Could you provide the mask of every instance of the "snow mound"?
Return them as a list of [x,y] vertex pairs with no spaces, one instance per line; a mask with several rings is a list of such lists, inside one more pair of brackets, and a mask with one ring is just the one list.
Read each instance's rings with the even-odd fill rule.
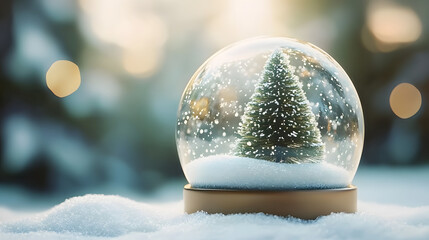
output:
[[141,203],[115,196],[88,195],[70,199],[45,213],[32,216],[13,222],[6,222],[0,225],[0,239],[23,239],[28,240],[67,239],[78,240],[101,239],[107,238],[120,240],[131,239],[264,239],[352,239],[360,240],[365,239],[429,239],[429,206],[417,207],[408,207],[359,202],[359,212],[355,214],[345,214],[341,213],[324,216],[312,221],[306,221],[294,218],[286,218],[259,213],[255,214],[235,214],[231,215],[198,213],[190,214],[178,214],[184,208],[180,201],[173,209],[163,209],[158,206]]
[[[333,214],[310,221],[266,215],[261,213],[253,214],[238,214],[230,215],[197,213],[191,214],[183,214],[183,202],[179,201],[162,205],[137,202],[116,196],[90,195],[70,199],[43,213],[35,213],[12,210],[0,206],[0,239],[27,240],[75,240],[112,239],[119,240],[150,239],[237,239],[269,239],[360,240],[384,239],[395,240],[403,239],[412,240],[429,240],[429,194],[426,190],[429,177],[429,167],[418,166],[407,170],[402,168],[388,169],[384,168],[360,169],[354,183],[359,187],[358,197],[369,201],[358,201],[358,212],[354,214]],[[177,199],[177,192],[170,190],[171,198]],[[0,192],[0,196],[11,196],[12,192]],[[29,205],[36,201],[29,197]]]
[[193,187],[210,188],[225,188],[248,189],[303,189],[326,188],[336,188],[345,187],[351,183],[351,174],[344,169],[325,162],[319,163],[287,164],[282,164],[250,158],[225,155],[215,155],[197,159],[185,165],[184,170],[187,179]]
[[14,222],[0,227],[0,231],[19,233],[37,232],[44,231],[58,233],[73,233],[81,235],[111,237],[117,236],[136,231],[141,232],[150,232],[158,229],[163,215],[162,211],[151,206],[124,198],[117,196],[91,195],[86,195],[82,197],[75,197],[68,200],[46,212],[25,220]]

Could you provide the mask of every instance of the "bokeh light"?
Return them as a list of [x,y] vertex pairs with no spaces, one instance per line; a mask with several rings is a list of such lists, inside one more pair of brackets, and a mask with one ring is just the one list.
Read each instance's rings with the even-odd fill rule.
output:
[[46,82],[48,87],[56,96],[61,97],[65,97],[71,94],[76,91],[79,87],[81,83],[81,79],[80,72],[78,67],[75,63],[65,60],[60,60],[53,63],[49,69],[46,74]]
[[419,39],[422,33],[422,23],[419,17],[415,11],[408,7],[395,4],[388,2],[382,2],[378,1],[368,5],[367,22],[367,27],[369,31],[375,39],[374,44],[378,51],[385,52],[393,51],[404,44],[412,43]]
[[390,105],[393,112],[399,117],[403,119],[409,118],[416,114],[419,110],[421,106],[422,100],[420,92],[416,87],[411,84],[407,83],[401,83],[395,87],[391,93],[390,98]]
[[151,3],[134,0],[119,1],[97,1],[80,1],[80,6],[83,10],[82,21],[82,28],[87,28],[89,22],[89,38],[94,38],[97,45],[99,40],[105,43],[100,45],[112,50],[111,45],[116,46],[119,51],[114,51],[122,65],[123,70],[130,75],[149,77],[158,69],[164,49],[164,45],[168,37],[168,29],[163,19],[154,10]]
[[232,0],[223,2],[224,6],[224,10],[219,12],[208,25],[206,32],[208,40],[219,47],[222,47],[232,42],[243,39],[260,35],[274,35],[284,33],[284,28],[279,23],[276,18],[274,2],[270,1],[260,0],[249,1],[241,0]]
[[140,51],[124,51],[123,53],[122,60],[123,68],[129,73],[136,76],[140,76],[144,77],[152,75],[159,67],[161,59],[160,53],[156,50],[150,49],[145,50],[143,49]]

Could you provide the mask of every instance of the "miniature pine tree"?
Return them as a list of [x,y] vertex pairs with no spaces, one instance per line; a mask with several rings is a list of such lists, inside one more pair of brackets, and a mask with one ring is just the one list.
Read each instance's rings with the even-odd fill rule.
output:
[[266,62],[263,72],[255,91],[246,107],[242,122],[238,130],[240,137],[236,144],[235,155],[267,160],[272,162],[293,163],[309,163],[322,161],[324,157],[324,147],[314,114],[311,111],[309,102],[306,97],[297,76],[293,74],[287,64],[288,63],[282,50],[278,49],[273,52]]

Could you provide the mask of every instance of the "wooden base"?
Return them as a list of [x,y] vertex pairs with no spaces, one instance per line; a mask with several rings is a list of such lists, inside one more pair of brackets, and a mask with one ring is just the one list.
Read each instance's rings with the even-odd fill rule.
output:
[[187,184],[184,188],[184,208],[186,213],[192,213],[202,211],[209,213],[221,213],[225,214],[244,213],[255,213],[262,212],[268,214],[283,216],[291,216],[303,219],[315,219],[320,216],[327,215],[338,212],[353,213],[357,212],[357,188],[353,186],[337,189],[299,190],[262,191],[252,190],[239,190],[194,188]]

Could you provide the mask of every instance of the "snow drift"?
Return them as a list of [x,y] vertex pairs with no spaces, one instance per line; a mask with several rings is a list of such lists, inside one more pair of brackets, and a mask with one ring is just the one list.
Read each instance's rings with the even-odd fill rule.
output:
[[359,202],[359,212],[355,214],[334,214],[322,217],[312,221],[305,221],[293,218],[286,218],[261,214],[240,214],[230,215],[197,213],[188,215],[182,213],[182,206],[180,202],[162,206],[141,203],[117,196],[93,195],[72,198],[46,212],[23,218],[13,222],[4,221],[0,223],[0,239],[73,239],[82,240],[106,238],[113,239],[427,239],[429,235],[429,206],[415,208]]
[[[311,221],[305,221],[293,218],[285,218],[262,214],[240,214],[230,215],[197,213],[188,215],[183,213],[183,203],[179,201],[166,204],[148,204],[117,196],[101,195],[88,195],[71,198],[47,211],[39,213],[23,212],[7,209],[0,206],[0,239],[45,240],[68,239],[72,240],[109,239],[121,240],[132,239],[285,239],[352,239],[360,240],[367,239],[420,239],[425,240],[429,239],[429,195],[426,186],[429,181],[429,167],[418,166],[411,168],[360,168],[354,182],[358,187],[358,212],[354,214],[334,214]],[[175,183],[168,188],[169,199],[180,199],[181,188]],[[6,197],[13,198],[13,192],[0,189],[0,201]],[[28,205],[33,204],[38,200],[28,197]],[[161,198],[157,197],[151,200],[159,202]]]

